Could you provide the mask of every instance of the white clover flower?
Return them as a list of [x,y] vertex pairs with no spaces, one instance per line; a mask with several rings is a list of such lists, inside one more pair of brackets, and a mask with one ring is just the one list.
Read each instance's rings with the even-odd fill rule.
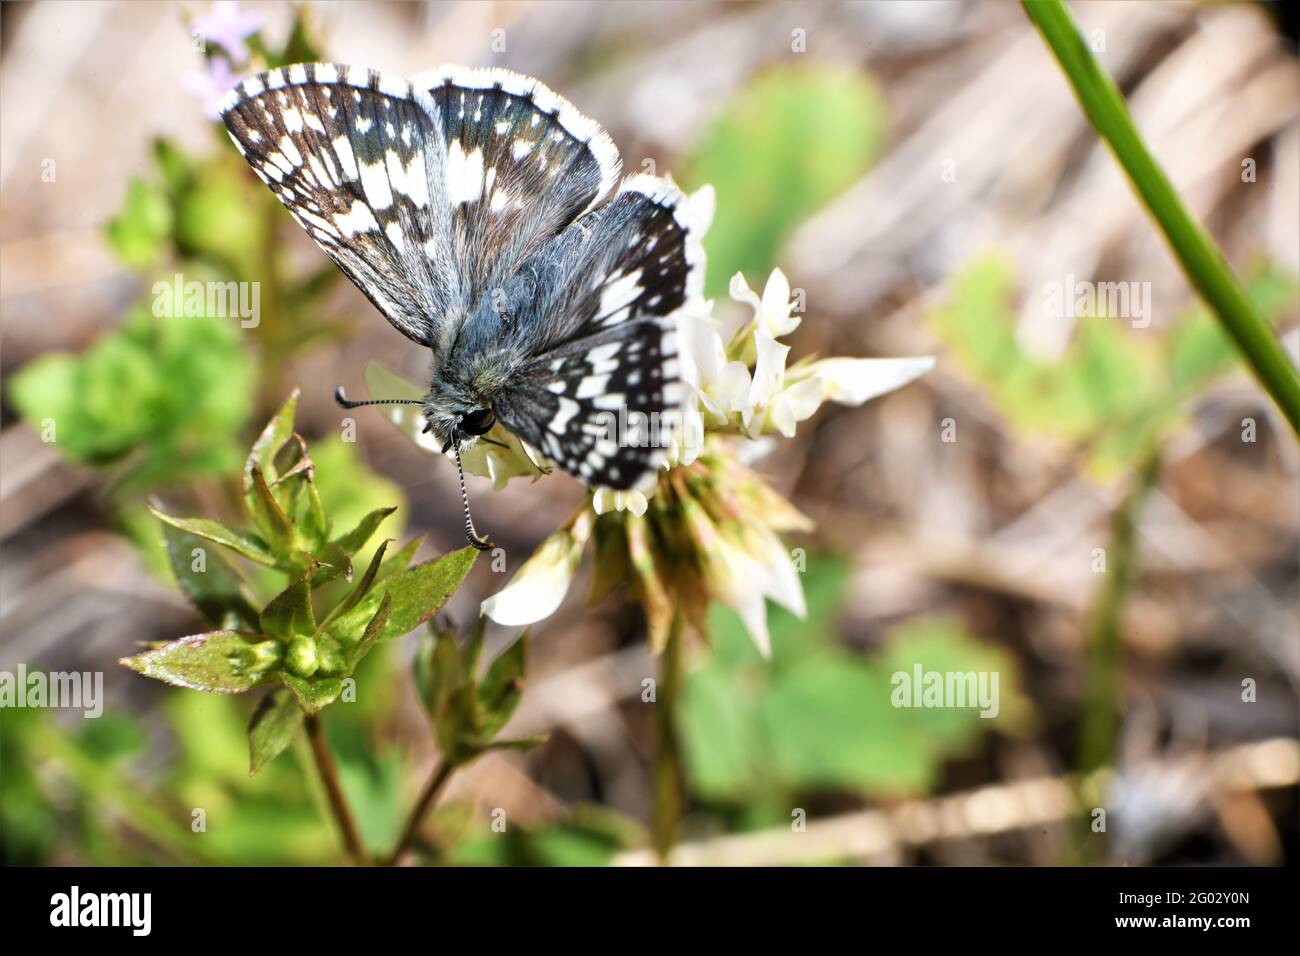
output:
[[481,612],[504,625],[522,626],[547,617],[557,609],[567,591],[595,522],[595,514],[583,508],[563,528],[546,539],[514,576],[507,586],[483,602]]
[[742,273],[738,272],[732,277],[730,284],[730,294],[733,299],[751,305],[755,312],[755,322],[772,340],[791,333],[801,322],[800,317],[792,313],[793,304],[790,299],[791,287],[783,272],[778,268],[772,271],[766,284],[761,299],[749,287]]
[[681,613],[702,632],[710,600],[735,609],[763,655],[770,653],[766,606],[769,599],[802,617],[805,611],[801,582],[779,533],[811,530],[812,523],[745,466],[774,433],[788,438],[827,401],[854,406],[906,384],[934,366],[931,357],[866,359],[831,358],[802,361],[787,368],[790,347],[778,340],[798,327],[786,276],[774,269],[760,299],[738,273],[731,282],[731,297],[750,306],[754,314],[726,344],[709,302],[692,302],[678,312],[678,348],[682,376],[689,388],[681,426],[668,450],[664,469],[633,490],[594,489],[589,504],[541,546],[501,593],[483,603],[482,612],[500,623],[521,625],[545,618],[558,607],[573,578],[591,527],[582,520],[616,523],[602,539],[621,550],[616,560],[629,569],[647,616],[652,649],[662,649],[673,614]]
[[812,379],[821,382],[821,401],[829,401],[848,406],[856,406],[902,386],[932,369],[935,358],[928,356],[921,357],[856,359],[839,357],[815,360],[792,369],[787,381],[796,382]]
[[592,507],[596,515],[601,515],[606,513],[627,510],[638,516],[644,515],[648,507],[648,497],[654,490],[646,491],[636,489],[622,490],[599,488],[594,490],[592,500]]

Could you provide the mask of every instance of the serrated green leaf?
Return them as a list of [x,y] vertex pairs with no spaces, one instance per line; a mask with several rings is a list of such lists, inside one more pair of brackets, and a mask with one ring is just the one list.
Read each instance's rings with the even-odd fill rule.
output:
[[260,616],[261,631],[270,637],[287,642],[290,638],[301,635],[313,635],[316,629],[311,598],[311,581],[315,569],[309,569],[267,604]]
[[227,320],[197,315],[178,321],[155,317],[146,302],[135,304],[119,327],[101,337],[82,354],[48,353],[29,363],[12,377],[9,394],[22,417],[68,459],[99,467],[130,458],[126,468],[116,473],[114,489],[164,485],[196,476],[227,473],[240,456],[233,437],[239,430],[249,407],[253,368],[243,351],[237,328]]
[[[367,515],[381,508],[396,506],[400,509],[383,524],[386,535],[396,537],[401,535],[401,507],[405,501],[405,494],[398,485],[371,470],[359,456],[357,443],[344,440],[336,433],[313,444],[312,457],[315,463],[315,484],[330,522],[332,539],[359,525]],[[371,544],[353,554],[354,562],[363,566],[369,561]]]
[[250,776],[254,775],[287,748],[303,721],[304,714],[292,694],[286,691],[271,691],[260,701],[250,720],[248,731]]
[[443,606],[450,595],[459,587],[480,552],[469,546],[412,568],[389,580],[385,587],[392,600],[392,615],[385,633],[386,638],[401,637],[426,621]]
[[[223,626],[232,614],[244,629],[257,628],[259,615],[251,600],[251,594],[243,581],[216,550],[209,551],[203,539],[165,523],[163,527],[166,555],[174,578],[180,590],[213,625]],[[195,555],[196,548],[203,550],[201,555]]]
[[397,510],[396,506],[377,509],[368,513],[361,520],[352,530],[337,538],[335,542],[349,555],[355,554],[366,544],[383,521]]
[[241,693],[265,681],[278,660],[278,651],[273,642],[264,640],[260,634],[230,630],[219,630],[185,637],[119,661],[123,665],[144,675],[177,686],[217,693]]
[[275,567],[278,563],[276,557],[261,538],[256,535],[230,528],[215,520],[200,518],[176,518],[150,507],[150,512],[162,522],[180,530],[226,547],[255,562],[270,567]]

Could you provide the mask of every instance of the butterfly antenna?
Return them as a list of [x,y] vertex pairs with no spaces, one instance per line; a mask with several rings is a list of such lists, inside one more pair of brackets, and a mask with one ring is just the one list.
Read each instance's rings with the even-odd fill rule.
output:
[[350,409],[363,406],[383,404],[406,404],[423,405],[424,401],[417,399],[390,399],[352,400],[347,399],[343,387],[339,385],[336,389],[334,397],[337,404],[346,409]]
[[473,524],[465,484],[463,468],[461,460],[460,445],[458,438],[453,435],[453,446],[458,472],[459,485],[461,494],[465,518],[465,536],[469,543],[479,551],[486,551],[491,549],[495,546],[488,537],[478,535]]

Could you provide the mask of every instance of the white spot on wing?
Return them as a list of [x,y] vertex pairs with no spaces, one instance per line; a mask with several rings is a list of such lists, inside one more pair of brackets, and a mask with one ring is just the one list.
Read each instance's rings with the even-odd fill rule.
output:
[[388,238],[399,254],[405,252],[406,248],[406,243],[399,223],[393,221],[385,229],[385,234]]
[[342,134],[333,140],[333,148],[345,176],[351,180],[359,180],[359,173],[350,141],[346,134]]
[[386,209],[392,205],[393,200],[386,168],[386,163],[382,160],[373,164],[363,164],[360,168],[360,176],[363,188],[369,205],[376,210]]
[[379,230],[378,224],[370,208],[363,202],[359,200],[354,200],[347,214],[335,215],[335,225],[344,236],[353,236],[362,232]]
[[458,143],[452,143],[448,149],[448,161],[446,171],[446,178],[448,198],[451,205],[475,201],[481,197],[483,189],[483,160],[482,151],[476,148],[473,152],[467,154]]
[[571,398],[560,396],[558,411],[548,424],[549,430],[557,434],[564,434],[568,423],[580,410],[580,405]]

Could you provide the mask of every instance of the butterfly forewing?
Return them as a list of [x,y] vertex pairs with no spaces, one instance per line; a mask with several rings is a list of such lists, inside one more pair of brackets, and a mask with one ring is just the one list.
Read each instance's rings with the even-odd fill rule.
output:
[[421,344],[433,345],[431,318],[447,314],[461,298],[455,271],[439,266],[450,258],[450,217],[433,200],[444,191],[443,149],[429,147],[443,140],[427,97],[422,99],[406,81],[392,81],[372,71],[325,64],[304,64],[267,71],[239,84],[228,97],[221,113],[230,135],[251,166],[312,237],[397,329]]
[[609,193],[617,179],[621,161],[608,134],[569,103],[537,81],[505,69],[477,69],[449,66],[425,72],[412,81],[417,89],[427,90],[440,116],[447,143],[447,186],[458,272],[467,283],[470,301],[507,281],[525,258],[536,252],[588,208]]

